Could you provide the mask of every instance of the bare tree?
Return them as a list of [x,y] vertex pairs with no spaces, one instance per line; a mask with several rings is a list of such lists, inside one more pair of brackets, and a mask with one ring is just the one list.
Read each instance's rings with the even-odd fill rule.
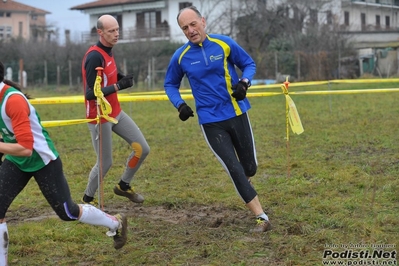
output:
[[339,25],[330,12],[331,8],[336,2],[332,0],[277,0],[259,1],[241,0],[241,11],[236,23],[238,30],[237,40],[248,50],[255,59],[258,65],[259,75],[276,76],[278,72],[283,72],[292,76],[298,75],[303,79],[320,79],[329,78],[337,64],[337,47],[343,48],[340,52],[346,52],[347,43],[339,33]]
[[213,33],[222,34],[234,37],[235,29],[235,25],[234,23],[237,17],[238,10],[239,6],[237,1],[229,0],[200,0],[200,6],[197,7],[200,11],[203,17],[205,17],[207,24],[207,33]]

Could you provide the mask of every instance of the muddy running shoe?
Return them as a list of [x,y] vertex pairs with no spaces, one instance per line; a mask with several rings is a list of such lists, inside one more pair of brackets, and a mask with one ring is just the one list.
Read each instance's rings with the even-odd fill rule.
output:
[[93,206],[98,207],[98,201],[95,199],[91,200],[93,201],[88,202],[84,201],[84,197],[83,199],[82,197],[81,202],[85,204],[89,204]]
[[133,188],[130,187],[125,191],[120,188],[119,184],[114,187],[114,193],[117,195],[126,197],[131,200],[131,201],[136,203],[140,203],[144,202],[144,198],[143,196],[139,194],[134,192]]
[[262,218],[257,218],[256,223],[257,221],[257,226],[256,224],[255,228],[254,228],[249,231],[252,233],[260,233],[268,231],[272,229],[271,223],[267,220],[261,219]]
[[127,217],[123,214],[116,214],[115,216],[118,220],[120,223],[119,227],[116,232],[117,233],[113,236],[114,242],[114,247],[115,249],[119,249],[123,247],[126,243],[127,239]]

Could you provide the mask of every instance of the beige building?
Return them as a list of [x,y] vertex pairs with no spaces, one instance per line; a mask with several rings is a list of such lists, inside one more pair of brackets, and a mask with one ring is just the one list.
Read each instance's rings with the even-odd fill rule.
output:
[[50,14],[50,12],[10,0],[1,0],[0,5],[0,40],[9,40],[12,38],[19,38],[40,40],[44,40],[48,38],[48,31],[46,23],[46,14]]

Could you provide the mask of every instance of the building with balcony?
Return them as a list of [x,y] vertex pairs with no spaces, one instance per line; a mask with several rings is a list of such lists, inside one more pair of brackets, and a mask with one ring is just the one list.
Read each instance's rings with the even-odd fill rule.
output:
[[399,17],[398,19],[399,4],[398,0],[349,0],[347,1],[342,1],[341,13],[340,17],[341,33],[350,37],[357,48],[374,48],[397,47],[399,46],[399,40],[398,36],[399,30]]
[[97,40],[96,26],[97,20],[102,14],[109,14],[114,16],[118,21],[120,28],[120,42],[128,42],[145,39],[158,40],[167,40],[177,42],[186,42],[186,38],[177,24],[176,18],[180,9],[192,5],[196,6],[207,19],[208,27],[214,21],[212,28],[216,32],[223,33],[218,26],[221,19],[221,15],[226,9],[226,3],[231,8],[239,5],[240,0],[211,0],[207,1],[199,0],[186,1],[172,0],[100,0],[76,6],[69,8],[72,10],[78,10],[88,15],[91,31],[83,34],[82,39],[83,42]]
[[306,2],[281,0],[269,0],[267,3],[267,8],[284,8],[286,15],[292,18],[304,17],[304,22],[299,29],[305,32],[310,27],[323,27],[330,26],[331,30],[338,31],[341,37],[351,43],[358,52],[358,57],[360,69],[360,74],[367,72],[372,73],[376,72],[382,76],[398,75],[399,41],[399,20],[398,16],[399,6],[399,0],[350,0],[310,1]]
[[399,49],[399,20],[398,16],[399,6],[399,0],[348,0],[341,3],[340,23],[341,27],[341,34],[350,40],[354,47],[358,49],[359,64],[361,66],[361,74],[365,72],[376,73],[382,76],[399,75],[398,67]]
[[399,20],[398,16],[399,6],[399,0],[353,0],[309,1],[305,4],[300,1],[274,0],[267,1],[269,8],[275,8],[278,6],[286,8],[287,15],[291,17],[304,17],[303,32],[309,26],[339,25],[339,31],[343,34],[351,38],[356,48],[380,47],[384,47],[388,44],[393,44],[397,46],[399,43],[398,35],[399,31]]
[[[273,8],[284,6],[287,11],[287,15],[293,17],[301,15],[306,17],[301,31],[306,31],[307,25],[317,25],[339,24],[341,33],[351,37],[356,48],[383,47],[389,44],[397,45],[399,41],[397,36],[399,31],[399,21],[398,17],[399,5],[399,0],[339,0],[306,2],[306,6],[299,1],[275,0],[257,0],[252,3],[262,2],[266,8]],[[83,41],[90,39],[90,35],[97,39],[95,28],[98,17],[104,14],[110,14],[115,16],[119,23],[121,31],[121,40],[130,41],[143,38],[159,39],[185,42],[186,40],[176,22],[177,13],[181,8],[191,5],[196,5],[207,19],[208,27],[210,22],[216,21],[223,24],[222,11],[216,9],[230,9],[232,14],[236,6],[236,14],[243,1],[239,0],[202,1],[198,0],[187,2],[176,0],[99,0],[69,8],[73,10],[78,10],[89,15],[89,21],[92,32],[86,32]],[[213,32],[223,33],[223,26],[219,24],[219,30],[212,26]]]
[[382,75],[397,74],[394,69],[398,69],[399,25],[398,13],[399,9],[399,0],[336,0],[326,1],[268,0],[210,0],[206,1],[198,0],[187,1],[173,0],[99,0],[69,8],[73,10],[77,10],[89,15],[89,21],[92,31],[83,34],[82,41],[88,41],[93,42],[97,40],[96,25],[98,17],[104,14],[114,15],[120,26],[120,42],[133,42],[139,40],[166,40],[176,42],[185,42],[186,38],[177,24],[176,19],[179,9],[192,5],[197,6],[207,21],[207,31],[231,35],[234,39],[236,32],[228,25],[233,25],[239,15],[245,14],[249,9],[256,10],[263,8],[271,10],[283,9],[286,16],[290,18],[300,18],[301,22],[294,27],[305,33],[311,27],[330,27],[331,30],[338,31],[344,39],[349,41],[358,51],[360,65],[364,65],[367,60],[374,67],[362,68],[369,72],[374,71],[376,65]]
[[9,0],[2,0],[0,3],[0,40],[6,41],[12,38],[21,38],[29,40],[30,39],[39,40],[37,41],[48,39],[49,32],[46,25],[46,15],[51,13],[50,12],[30,6],[19,3],[15,1]]

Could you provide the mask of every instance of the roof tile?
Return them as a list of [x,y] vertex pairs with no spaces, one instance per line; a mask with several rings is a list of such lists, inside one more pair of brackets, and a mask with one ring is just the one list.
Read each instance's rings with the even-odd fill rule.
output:
[[41,9],[35,8],[35,7],[23,4],[16,1],[10,0],[5,1],[7,2],[1,1],[0,4],[0,9],[1,11],[20,12],[27,12],[25,13],[32,12],[38,14],[51,14],[51,12]]

